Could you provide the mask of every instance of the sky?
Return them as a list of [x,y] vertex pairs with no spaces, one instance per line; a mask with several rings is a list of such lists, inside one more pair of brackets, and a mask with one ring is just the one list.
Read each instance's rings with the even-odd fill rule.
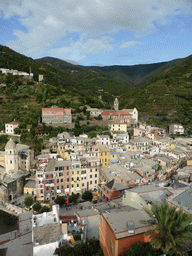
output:
[[18,52],[34,59],[48,56],[55,57],[76,64],[88,66],[129,65],[146,64],[167,61],[178,58],[183,58],[192,54],[192,0],[82,0],[0,0],[0,44],[8,47]]

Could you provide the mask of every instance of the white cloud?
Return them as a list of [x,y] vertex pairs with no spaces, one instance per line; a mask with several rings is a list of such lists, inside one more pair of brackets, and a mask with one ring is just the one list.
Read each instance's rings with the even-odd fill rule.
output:
[[78,33],[82,39],[75,43],[71,42],[70,49],[65,44],[60,50],[73,49],[78,56],[80,51],[84,51],[79,56],[83,56],[87,52],[91,52],[106,51],[112,49],[112,42],[104,41],[104,35],[109,34],[108,39],[121,30],[125,30],[133,32],[137,36],[143,36],[155,30],[154,22],[165,24],[174,16],[179,13],[192,14],[192,8],[191,0],[173,0],[169,1],[165,0],[118,0],[83,0],[24,0],[8,0],[0,2],[0,10],[3,14],[5,18],[15,16],[19,18],[22,25],[28,29],[26,33],[16,30],[14,33],[18,39],[7,43],[8,46],[25,54],[30,55],[37,56],[49,50],[53,45],[62,41],[62,39],[74,32]]
[[119,48],[121,48],[121,49],[130,47],[140,43],[139,41],[129,41],[127,42],[123,41]]
[[74,42],[72,40],[68,46],[64,46],[54,49],[50,50],[49,53],[50,55],[55,57],[59,57],[63,59],[67,59],[67,58],[73,61],[77,62],[84,58],[85,58],[87,53],[95,53],[100,52],[109,51],[113,49],[113,47],[112,43],[114,40],[112,37],[108,36],[102,36],[101,38],[91,39],[83,39],[83,37],[81,37],[78,41]]

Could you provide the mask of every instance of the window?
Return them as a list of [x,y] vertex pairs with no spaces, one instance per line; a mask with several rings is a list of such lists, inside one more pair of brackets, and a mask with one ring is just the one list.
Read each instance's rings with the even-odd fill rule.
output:
[[48,175],[46,175],[46,179],[48,179]]
[[[67,166],[67,170],[69,170],[69,166]],[[67,173],[67,175],[68,175],[68,174]]]
[[69,185],[67,185],[67,188],[69,188]]
[[63,182],[63,179],[61,179],[61,182]]
[[67,177],[69,174],[69,172],[67,172]]
[[69,182],[69,178],[67,178],[67,182]]
[[90,181],[90,186],[92,183],[92,181]]
[[62,190],[63,189],[63,185],[61,185]]
[[12,164],[12,160],[10,160],[10,164]]
[[59,173],[59,176],[63,176],[63,173]]
[[92,172],[92,169],[90,169],[90,172]]
[[79,187],[79,184],[77,184],[77,187]]
[[71,178],[71,181],[74,181],[74,178]]
[[74,175],[74,171],[72,171],[72,175]]
[[59,179],[57,179],[57,183],[59,183]]
[[77,180],[79,180],[79,177],[77,177]]
[[97,174],[95,174],[95,177],[97,177]]
[[95,184],[97,184],[97,180],[95,180]]
[[92,175],[90,175],[90,178],[92,178]]
[[51,178],[53,178],[53,174],[51,174]]
[[40,190],[40,193],[43,193],[43,190]]
[[82,183],[82,186],[84,186],[84,183]]
[[57,186],[57,189],[59,189],[59,186]]
[[77,174],[79,174],[79,171],[77,171]]
[[72,189],[74,187],[73,183],[72,185]]
[[110,241],[110,249],[113,254],[113,244],[111,239]]

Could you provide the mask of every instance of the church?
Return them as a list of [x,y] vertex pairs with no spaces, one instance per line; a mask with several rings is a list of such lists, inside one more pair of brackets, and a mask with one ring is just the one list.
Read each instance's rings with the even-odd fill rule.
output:
[[30,176],[30,174],[25,168],[21,169],[19,164],[21,156],[20,151],[19,153],[16,145],[14,141],[10,138],[5,147],[4,158],[4,164],[0,165],[0,200],[6,202],[8,202],[12,201],[22,194],[23,194],[23,186],[24,188],[26,178]]

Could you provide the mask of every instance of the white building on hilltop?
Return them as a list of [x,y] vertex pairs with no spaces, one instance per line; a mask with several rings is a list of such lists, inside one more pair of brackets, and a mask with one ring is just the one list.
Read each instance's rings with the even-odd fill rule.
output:
[[8,134],[14,134],[14,129],[18,128],[19,124],[18,122],[12,121],[14,122],[6,123],[5,126],[5,133]]

